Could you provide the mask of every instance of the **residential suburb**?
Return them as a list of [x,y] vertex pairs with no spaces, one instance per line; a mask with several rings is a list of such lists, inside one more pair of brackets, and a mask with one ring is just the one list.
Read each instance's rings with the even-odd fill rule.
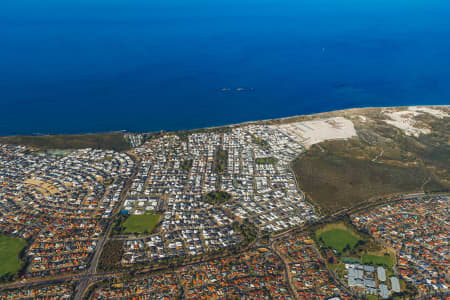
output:
[[114,133],[97,135],[0,137],[0,299],[450,299],[449,235],[450,223],[450,106],[445,106],[354,109],[187,131],[144,133]]

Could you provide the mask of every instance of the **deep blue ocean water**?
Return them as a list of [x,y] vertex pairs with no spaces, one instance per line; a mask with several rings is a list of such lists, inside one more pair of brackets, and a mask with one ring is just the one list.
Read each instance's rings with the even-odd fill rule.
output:
[[118,130],[147,131],[185,129],[280,117],[353,107],[428,104],[450,104],[450,0],[142,0],[0,0],[0,135],[95,132]]

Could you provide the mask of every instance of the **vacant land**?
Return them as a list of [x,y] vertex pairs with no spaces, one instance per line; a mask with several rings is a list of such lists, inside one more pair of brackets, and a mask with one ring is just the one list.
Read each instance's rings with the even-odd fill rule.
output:
[[35,136],[12,136],[0,137],[0,143],[19,145],[24,145],[34,147],[41,149],[76,149],[87,148],[104,149],[120,151],[124,151],[130,149],[130,145],[124,137],[124,133],[116,132],[114,133],[88,134],[78,135],[57,135]]
[[124,229],[123,233],[148,233],[152,232],[155,227],[156,227],[158,223],[160,218],[160,214],[154,213],[153,214],[137,215],[132,215],[127,218],[123,224]]
[[27,243],[23,240],[18,238],[2,235],[0,235],[0,277],[4,276],[7,274],[13,275],[20,270],[23,264],[19,257],[20,252],[23,250]]
[[335,250],[341,254],[348,250],[352,250],[357,244],[359,240],[360,241],[359,237],[350,230],[343,225],[339,224],[331,224],[318,231],[316,235],[321,242],[327,247],[329,247]]
[[379,197],[390,194],[429,191],[444,191],[450,189],[450,145],[448,141],[450,134],[450,126],[447,118],[442,120],[425,115],[419,117],[422,125],[431,128],[431,133],[417,137],[406,136],[402,131],[387,124],[383,121],[386,117],[379,109],[357,111],[365,114],[364,119],[357,115],[347,115],[355,124],[358,136],[344,141],[329,141],[314,146],[302,156],[295,160],[292,166],[298,180],[299,187],[317,204],[327,213],[332,213],[368,200],[373,197]]

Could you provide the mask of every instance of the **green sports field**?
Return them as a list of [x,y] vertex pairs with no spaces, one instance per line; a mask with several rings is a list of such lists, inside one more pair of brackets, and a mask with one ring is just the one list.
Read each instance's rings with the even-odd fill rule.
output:
[[362,257],[362,261],[364,264],[381,265],[386,266],[384,267],[392,268],[393,262],[393,258],[389,255],[382,255],[382,256],[367,254],[363,254]]
[[0,235],[0,277],[8,273],[14,274],[21,269],[23,263],[19,258],[19,254],[26,245],[25,241],[19,238],[12,237],[3,235]]
[[125,228],[124,233],[149,233],[155,228],[159,221],[160,215],[161,214],[146,214],[144,215],[133,215],[129,216],[123,224]]
[[353,233],[340,224],[329,226],[318,232],[318,238],[322,240],[326,247],[330,247],[342,254],[344,252],[344,248],[348,245],[350,249],[354,248],[360,239]]

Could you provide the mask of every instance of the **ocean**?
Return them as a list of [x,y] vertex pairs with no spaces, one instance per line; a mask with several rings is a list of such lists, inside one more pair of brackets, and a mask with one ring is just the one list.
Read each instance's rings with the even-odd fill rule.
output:
[[1,0],[0,8],[0,135],[106,132],[120,130],[135,132],[188,129],[357,107],[450,104],[450,1],[441,0],[238,0]]

